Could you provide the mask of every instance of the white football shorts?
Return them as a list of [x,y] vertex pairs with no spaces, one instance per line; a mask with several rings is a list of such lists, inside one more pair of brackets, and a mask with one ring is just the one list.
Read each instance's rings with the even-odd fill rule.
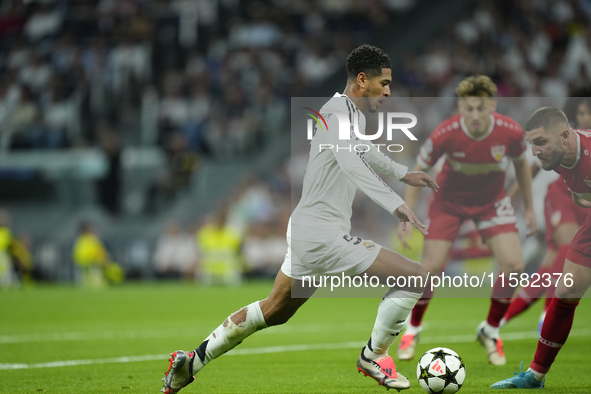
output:
[[307,241],[295,240],[287,236],[288,249],[281,269],[285,275],[291,278],[300,280],[304,276],[329,275],[335,275],[343,273],[348,276],[358,275],[366,271],[375,261],[382,246],[370,240],[366,240],[343,232],[323,243],[318,243]]

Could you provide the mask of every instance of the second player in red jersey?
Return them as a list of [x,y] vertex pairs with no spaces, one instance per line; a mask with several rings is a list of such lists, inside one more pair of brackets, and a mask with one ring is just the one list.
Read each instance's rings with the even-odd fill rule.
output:
[[[513,377],[494,383],[490,388],[543,388],[546,376],[556,357],[568,338],[573,323],[575,310],[580,300],[591,285],[591,214],[588,214],[574,237],[567,253],[561,279],[557,284],[555,295],[550,304],[542,328],[534,358],[528,370]],[[575,203],[591,212],[591,148],[591,130],[572,130],[565,114],[557,108],[543,107],[534,112],[525,125],[526,137],[532,144],[532,153],[539,159],[544,170],[553,170],[560,174],[571,191],[572,198]]]
[[[545,239],[547,250],[536,273],[542,278],[550,275],[555,280],[558,274],[562,273],[566,257],[573,239],[588,213],[586,209],[576,205],[572,199],[571,192],[563,179],[559,178],[548,186],[543,208],[545,221]],[[521,288],[513,300],[502,321],[502,325],[526,310],[546,292],[546,297],[544,309],[540,317],[538,331],[540,331],[548,308],[554,295],[555,285],[545,287],[530,284]],[[591,91],[586,87],[575,91],[565,104],[565,112],[569,120],[574,120],[579,129],[591,129]],[[531,167],[533,177],[539,173],[540,167],[539,160],[534,160]],[[517,194],[519,188],[514,188],[509,194]]]
[[[574,130],[578,148],[573,166],[561,165],[553,169],[560,174],[569,188],[573,199],[577,205],[584,207],[591,206],[591,130]],[[591,215],[587,215],[584,222],[572,241],[570,249],[567,254],[566,258],[574,263],[591,268]],[[544,169],[544,160],[542,164]]]
[[[526,223],[532,234],[536,229],[535,216],[533,211],[531,189],[531,172],[524,156],[526,145],[523,132],[519,124],[509,117],[496,113],[496,86],[487,76],[473,76],[462,81],[457,88],[459,114],[451,117],[440,124],[421,148],[415,169],[428,170],[437,162],[440,157],[445,156],[443,168],[437,179],[440,189],[433,197],[428,209],[427,224],[429,233],[425,238],[423,249],[422,263],[432,275],[438,275],[446,261],[453,242],[457,236],[461,223],[469,219],[473,220],[480,235],[498,261],[505,275],[522,272],[524,265],[514,211],[504,189],[505,171],[512,161],[515,166],[517,179],[523,192]],[[496,282],[492,292],[491,303],[487,318],[478,328],[478,339],[486,349],[489,362],[496,365],[502,365],[506,362],[502,342],[499,336],[499,324],[509,305],[515,289]],[[414,309],[398,349],[398,358],[405,360],[412,359],[422,326],[422,319],[433,293],[428,287]],[[413,209],[421,192],[416,188],[407,188],[405,200]],[[402,244],[406,245],[407,233],[398,229]]]

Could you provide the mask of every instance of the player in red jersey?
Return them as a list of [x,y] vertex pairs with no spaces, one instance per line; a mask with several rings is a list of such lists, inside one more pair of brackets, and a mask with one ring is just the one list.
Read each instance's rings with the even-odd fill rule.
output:
[[[494,383],[490,388],[544,388],[545,377],[560,350],[565,343],[573,323],[574,313],[580,299],[591,285],[591,214],[588,213],[572,241],[566,256],[562,276],[558,283],[544,322],[533,361],[526,372],[521,371],[517,376]],[[527,122],[525,128],[527,140],[531,142],[533,155],[538,157],[544,170],[553,170],[559,174],[570,190],[574,202],[591,213],[591,139],[591,130],[573,130],[570,125],[566,116],[561,110],[550,107],[543,107],[534,112]]]
[[[578,229],[583,222],[586,213],[585,209],[576,205],[571,198],[571,194],[563,179],[559,178],[549,185],[545,199],[544,210],[546,229],[545,242],[549,246],[537,272],[539,278],[556,277],[551,274],[562,272],[565,258],[572,240]],[[502,325],[523,312],[546,292],[546,303],[540,321],[540,329],[548,307],[554,294],[555,286],[544,287],[537,284],[537,286],[526,286],[519,290],[502,320]],[[569,98],[565,106],[565,112],[568,118],[576,120],[575,124],[582,129],[591,129],[591,98],[589,89],[585,89],[573,92],[573,97]],[[540,169],[539,161],[533,161],[531,168],[534,177]]]
[[[430,204],[427,217],[429,232],[424,241],[422,263],[432,275],[438,275],[443,267],[453,242],[457,236],[460,225],[465,219],[472,219],[476,224],[477,230],[498,261],[505,275],[523,272],[524,264],[514,210],[504,188],[505,170],[512,160],[515,166],[517,179],[523,193],[525,209],[524,216],[531,236],[536,230],[536,223],[532,205],[531,182],[531,172],[524,155],[526,144],[521,126],[511,118],[495,112],[496,102],[493,98],[498,90],[488,76],[473,76],[461,81],[457,89],[459,114],[451,117],[440,124],[421,148],[415,168],[427,171],[445,154],[446,158],[442,171],[436,179],[441,188]],[[478,326],[478,339],[487,351],[489,362],[495,365],[504,365],[506,361],[499,333],[499,324],[511,301],[515,289],[497,280],[493,288],[488,318]],[[397,352],[400,360],[412,360],[421,329],[422,319],[433,293],[428,287],[415,306]],[[414,208],[418,199],[420,190],[416,188],[407,188],[405,199],[410,208]],[[399,236],[404,246],[409,233],[399,228]]]

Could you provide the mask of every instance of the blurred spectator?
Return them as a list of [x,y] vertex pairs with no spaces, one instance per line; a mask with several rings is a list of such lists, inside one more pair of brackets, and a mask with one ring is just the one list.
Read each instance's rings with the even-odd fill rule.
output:
[[[291,184],[287,164],[283,163],[277,166],[274,172],[265,178],[252,174],[244,177],[243,181],[234,189],[229,205],[223,209],[220,214],[225,216],[227,211],[228,216],[225,220],[225,227],[234,234],[235,242],[239,245],[241,237],[243,238],[241,250],[244,257],[247,277],[274,277],[283,261],[287,248],[285,235],[292,208],[290,204]],[[223,221],[217,216],[210,223]]]
[[0,210],[0,287],[8,287],[12,285],[16,279],[13,274],[13,273],[9,248],[12,242],[11,223],[9,213],[3,210]]
[[114,73],[114,88],[117,93],[121,93],[133,88],[137,89],[137,87],[148,82],[151,72],[151,64],[150,60],[151,52],[150,46],[147,44],[136,42],[130,37],[126,36],[120,43],[113,48],[110,55]]
[[121,163],[121,150],[120,139],[117,130],[107,123],[99,126],[99,137],[101,148],[107,159],[107,169],[106,173],[101,179],[97,180],[96,185],[99,203],[110,214],[115,216],[120,213],[122,164]]
[[73,32],[66,32],[56,40],[54,48],[51,54],[51,59],[53,66],[57,72],[61,73],[66,72],[73,66],[79,54],[80,49],[76,46]]
[[3,38],[17,35],[21,32],[25,22],[25,19],[23,13],[23,2],[19,0],[10,0],[2,3],[5,8],[5,12],[0,15],[0,38]]
[[168,140],[167,152],[168,158],[168,166],[155,182],[150,185],[147,192],[145,208],[147,212],[154,212],[160,203],[170,201],[177,193],[186,189],[190,184],[191,177],[199,162],[199,157],[196,153],[189,150],[186,137],[178,131],[173,131]]
[[277,209],[268,183],[255,175],[244,177],[242,182],[236,189],[234,193],[233,203],[229,209],[229,223],[241,233],[245,233],[250,224],[259,221],[266,221],[270,220],[277,215]]
[[228,207],[224,206],[198,231],[196,235],[198,248],[201,256],[200,263],[200,280],[207,285],[236,285],[240,284],[242,280],[243,265],[243,257],[241,251],[241,246],[242,240],[238,232],[232,227],[228,225],[227,221]]
[[30,47],[26,45],[25,41],[21,38],[16,38],[11,40],[11,44],[10,49],[7,60],[7,67],[11,70],[19,70],[26,65],[27,65],[30,59],[32,51]]
[[197,249],[194,237],[185,231],[177,221],[169,221],[166,226],[165,231],[158,240],[154,256],[154,266],[157,279],[194,279],[197,268]]
[[320,41],[313,38],[310,38],[309,42],[304,46],[303,50],[299,52],[298,66],[298,70],[310,85],[316,85],[331,75],[342,66],[343,58],[338,58],[333,54],[331,50],[323,46]]
[[20,83],[26,85],[35,93],[39,93],[47,86],[52,74],[52,69],[49,63],[45,61],[42,55],[38,53],[33,53],[29,63],[19,70],[19,79]]
[[74,138],[74,133],[72,129],[77,120],[75,112],[75,105],[71,98],[67,98],[65,86],[58,84],[51,92],[49,100],[43,111],[44,117],[44,127],[45,131],[41,141],[34,144],[37,147],[42,147],[55,149],[64,147],[69,145]]
[[95,289],[105,287],[108,283],[108,281],[116,283],[121,282],[124,278],[124,274],[120,267],[112,261],[108,252],[102,242],[98,237],[96,228],[91,222],[81,222],[79,230],[79,235],[73,247],[72,256],[74,262],[81,269],[81,284],[85,287]]
[[17,237],[14,237],[9,249],[10,254],[14,271],[16,274],[19,281],[22,285],[29,285],[33,283],[33,274],[39,274],[35,270],[33,256],[31,253],[32,239],[26,234],[21,234]]
[[89,86],[88,98],[89,112],[92,119],[99,119],[112,118],[111,115],[114,110],[113,94],[114,76],[114,70],[109,53],[109,49],[105,38],[101,36],[97,36],[91,40],[90,46],[82,52],[81,61]]
[[27,247],[25,236],[21,239],[14,237],[11,230],[11,218],[7,211],[0,209],[0,287],[5,287],[16,286],[23,284],[31,283],[31,273],[33,269],[33,261],[32,256]]
[[284,260],[287,249],[287,244],[284,231],[278,230],[276,224],[270,221],[265,221],[261,220],[253,223],[244,240],[243,251],[248,269],[247,277],[274,278],[279,270]]
[[188,103],[188,110],[189,116],[182,130],[187,139],[190,149],[204,155],[208,155],[212,152],[206,140],[206,132],[207,122],[211,106],[210,98],[206,89],[202,84],[197,84],[192,87],[190,99]]
[[18,101],[15,105],[8,120],[9,126],[18,130],[25,129],[38,121],[40,114],[38,107],[34,99],[33,94],[30,89],[26,87],[21,87]]
[[190,116],[189,109],[189,101],[183,96],[181,91],[182,87],[182,77],[177,73],[171,71],[163,80],[163,96],[160,102],[159,109],[159,122],[161,125],[161,134],[165,133],[170,128],[179,128],[186,124]]
[[248,22],[244,23],[241,21],[234,23],[229,33],[229,40],[232,45],[238,47],[242,46],[261,47],[269,47],[276,43],[280,38],[280,30],[276,23],[271,22],[268,17],[268,9],[267,5],[260,1],[256,1],[249,4],[247,9],[247,13],[250,18]]
[[20,90],[20,98],[13,108],[9,116],[4,130],[6,141],[9,141],[10,146],[15,149],[30,148],[35,145],[35,140],[41,140],[35,137],[44,133],[41,121],[41,113],[32,93],[30,89],[23,86]]
[[111,71],[112,66],[107,66],[109,60],[108,55],[109,49],[105,37],[101,36],[97,36],[92,39],[90,43],[83,52],[82,57],[82,64],[89,78],[92,79],[96,77],[100,78],[107,74]]
[[44,38],[57,34],[62,24],[62,15],[56,8],[52,9],[50,3],[33,3],[34,10],[27,20],[24,26],[24,33],[31,42],[37,42]]

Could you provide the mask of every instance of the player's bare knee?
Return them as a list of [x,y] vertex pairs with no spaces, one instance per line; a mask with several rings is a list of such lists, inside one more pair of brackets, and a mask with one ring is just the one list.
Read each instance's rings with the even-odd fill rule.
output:
[[586,291],[581,292],[576,286],[569,287],[563,286],[558,286],[555,292],[555,297],[556,297],[566,302],[575,303],[579,301],[582,296]]
[[422,265],[426,271],[427,272],[431,275],[437,275],[440,273],[442,266],[439,262],[434,260],[435,259],[423,259],[422,264]]
[[519,274],[523,273],[524,269],[524,261],[521,259],[510,259],[512,260],[508,260],[504,261],[501,268],[505,274]]

